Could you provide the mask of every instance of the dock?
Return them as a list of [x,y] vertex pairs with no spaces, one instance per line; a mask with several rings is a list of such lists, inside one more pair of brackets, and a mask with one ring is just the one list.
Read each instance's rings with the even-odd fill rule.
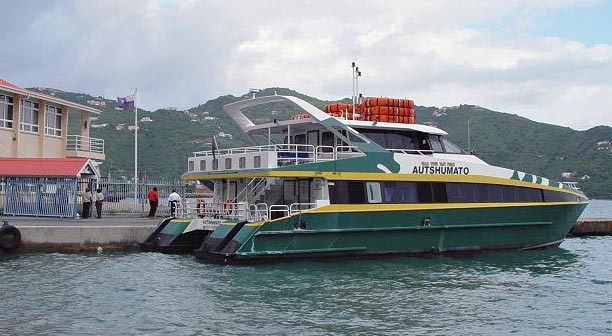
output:
[[0,226],[5,222],[18,228],[21,234],[21,244],[17,250],[21,252],[49,252],[62,251],[71,252],[94,251],[100,248],[107,250],[126,250],[137,249],[140,243],[146,239],[163,219],[160,217],[153,219],[146,217],[125,217],[111,216],[100,218],[77,219],[67,218],[33,217],[15,216],[0,216]]
[[[82,219],[14,216],[0,216],[0,226],[5,221],[9,224],[18,228],[21,234],[21,244],[16,251],[23,252],[75,252],[94,251],[100,248],[104,250],[133,250],[138,249],[140,243],[144,242],[164,218],[160,217],[153,219],[146,217],[129,217],[109,216],[98,219],[94,218]],[[579,220],[569,233],[568,237],[594,236],[599,235],[612,235],[612,219],[592,218],[585,218]]]
[[608,235],[612,235],[612,219],[596,218],[581,218],[572,229],[567,236],[573,237],[589,236]]

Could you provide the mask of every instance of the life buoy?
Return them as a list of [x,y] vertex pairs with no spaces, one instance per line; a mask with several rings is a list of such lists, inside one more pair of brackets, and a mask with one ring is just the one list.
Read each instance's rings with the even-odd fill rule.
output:
[[224,204],[224,210],[227,215],[232,215],[233,211],[233,204],[231,200],[229,198]]
[[11,225],[6,225],[6,224],[0,227],[0,249],[7,251],[13,250],[19,246],[21,242],[21,234],[19,230],[15,227]]

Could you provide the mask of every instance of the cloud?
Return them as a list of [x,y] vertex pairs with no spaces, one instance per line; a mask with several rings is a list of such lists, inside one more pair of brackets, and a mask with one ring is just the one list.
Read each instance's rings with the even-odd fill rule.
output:
[[441,106],[467,103],[526,116],[531,119],[583,129],[600,124],[612,124],[611,104],[612,45],[603,43],[591,45],[557,36],[539,36],[531,31],[542,23],[541,16],[572,8],[599,5],[591,1],[516,1],[493,2],[484,0],[456,1],[297,1],[185,1],[171,0],[149,1],[21,1],[13,5],[1,37],[13,52],[0,54],[0,75],[20,86],[46,86],[110,97],[128,94],[135,88],[139,89],[140,106],[150,110],[171,106],[188,108],[225,94],[244,94],[249,88],[286,87],[323,99],[338,99],[352,95],[350,62],[356,61],[364,74],[359,85],[366,95],[411,97],[419,104]]

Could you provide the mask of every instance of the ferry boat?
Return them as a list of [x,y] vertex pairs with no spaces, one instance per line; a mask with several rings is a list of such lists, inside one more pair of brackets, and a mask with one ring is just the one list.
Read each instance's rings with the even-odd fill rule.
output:
[[[490,165],[449,140],[440,128],[414,123],[414,102],[404,99],[370,98],[360,101],[358,109],[349,104],[331,104],[322,110],[297,97],[275,95],[248,99],[223,106],[224,110],[253,142],[253,146],[225,149],[213,145],[212,150],[197,152],[188,158],[188,171],[181,176],[181,180],[202,181],[214,191],[212,199],[178,208],[179,217],[166,222],[166,231],[178,236],[185,235],[204,237],[201,242],[193,242],[197,259],[227,263],[245,263],[298,258],[367,257],[406,254],[485,250],[530,249],[560,244],[588,203],[587,197],[576,187],[516,170]],[[290,119],[257,124],[247,117],[248,111],[281,102],[288,103],[300,112]],[[169,229],[173,221],[181,229]]]

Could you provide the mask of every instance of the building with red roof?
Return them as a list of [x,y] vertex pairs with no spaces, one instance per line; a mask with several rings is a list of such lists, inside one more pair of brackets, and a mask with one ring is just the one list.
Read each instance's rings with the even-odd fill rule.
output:
[[[19,87],[0,78],[0,213],[14,215],[69,217],[76,216],[81,197],[88,186],[91,190],[100,178],[95,160],[105,160],[104,140],[89,137],[89,120],[91,115],[99,115],[101,111],[91,107]],[[77,134],[68,134],[68,118],[77,118],[80,124]]]

